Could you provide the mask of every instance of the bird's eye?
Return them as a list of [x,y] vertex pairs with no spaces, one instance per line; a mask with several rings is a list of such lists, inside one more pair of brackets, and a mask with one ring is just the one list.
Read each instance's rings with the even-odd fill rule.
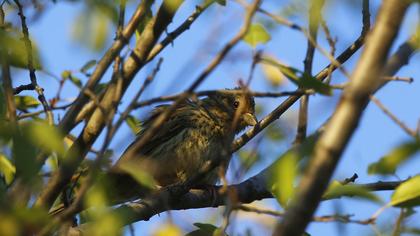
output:
[[234,101],[233,105],[236,110],[239,106],[239,101]]

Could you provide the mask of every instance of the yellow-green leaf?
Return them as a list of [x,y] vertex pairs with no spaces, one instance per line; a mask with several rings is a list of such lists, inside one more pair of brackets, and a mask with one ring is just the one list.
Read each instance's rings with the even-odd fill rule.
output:
[[392,196],[391,199],[390,205],[400,207],[408,207],[419,206],[420,204],[420,175],[418,175],[408,180],[397,187]]
[[127,124],[130,128],[134,134],[138,134],[140,132],[141,128],[141,124],[140,120],[139,120],[135,117],[131,115],[130,115],[125,119],[127,120],[125,120]]
[[182,230],[181,232],[180,228],[173,224],[163,224],[165,225],[161,225],[157,231],[153,233],[153,236],[181,236],[182,234]]
[[[14,35],[1,29],[0,30],[0,64],[3,58],[7,58],[8,62],[11,66],[22,68],[28,68],[28,61],[27,50],[24,43],[20,38],[20,36]],[[41,69],[41,64],[40,59],[39,52],[34,41],[31,38],[32,44],[32,66],[36,69]]]
[[287,152],[277,160],[273,167],[270,171],[270,179],[269,184],[271,185],[271,189],[273,194],[281,205],[286,209],[289,199],[294,195],[294,181],[297,174],[297,162],[298,158],[296,152]]
[[141,185],[150,189],[155,189],[158,185],[154,178],[149,173],[138,168],[139,164],[134,162],[136,161],[124,161],[126,162],[121,162],[119,166],[122,170],[129,174]]
[[40,104],[40,102],[35,98],[31,96],[23,96],[17,95],[19,96],[14,96],[14,101],[16,105],[17,108],[21,110],[26,110],[30,108],[35,108],[39,106]]
[[16,172],[16,168],[4,154],[0,153],[0,174],[1,172],[4,176],[6,184],[9,185],[12,181]]
[[388,154],[383,157],[378,161],[369,165],[368,170],[368,174],[382,174],[380,175],[394,174],[398,166],[409,159],[420,150],[420,142],[416,140],[411,140],[401,144],[395,148]]
[[56,152],[60,155],[63,155],[65,150],[64,145],[63,137],[55,127],[47,124],[43,122],[31,122],[28,126],[27,134],[32,143],[38,147],[48,152]]
[[82,73],[86,74],[88,70],[95,66],[97,63],[97,61],[95,60],[92,60],[88,61],[88,62],[84,64],[80,70]]
[[271,38],[270,34],[267,32],[263,25],[259,24],[254,24],[252,25],[251,25],[247,33],[243,39],[244,41],[253,47],[256,47],[257,44],[263,44],[268,42]]
[[312,89],[319,93],[324,95],[328,95],[328,96],[332,94],[332,89],[329,85],[325,84],[321,81],[295,68],[285,65],[274,59],[269,57],[264,57],[260,60],[265,64],[276,66],[279,71],[287,78],[293,83],[297,85],[300,88],[308,89]]
[[345,196],[352,197],[356,197],[368,200],[375,202],[381,202],[381,199],[367,189],[362,187],[350,184],[344,185],[340,183],[337,181],[333,181],[328,188],[326,192],[323,197],[325,199],[332,199],[339,198]]

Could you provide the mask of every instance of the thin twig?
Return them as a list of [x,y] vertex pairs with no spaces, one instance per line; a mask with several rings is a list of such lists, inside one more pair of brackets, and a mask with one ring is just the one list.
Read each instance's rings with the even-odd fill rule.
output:
[[384,80],[395,81],[408,82],[406,83],[412,84],[410,83],[414,82],[414,78],[410,77],[406,77],[390,76],[387,76],[383,77]]
[[[46,112],[44,111],[46,110],[40,110],[38,111],[27,113],[20,114],[17,118],[19,120],[32,117],[39,115]],[[74,103],[69,103],[64,105],[55,107],[51,107],[51,110],[64,110],[71,106]]]
[[408,134],[413,137],[418,137],[417,131],[413,130],[406,125],[395,115],[387,108],[386,109],[385,105],[380,102],[377,98],[372,95],[371,94],[370,99],[371,101],[375,103],[378,107],[379,108],[390,118]]
[[[321,222],[323,223],[330,222],[351,223],[364,225],[373,224],[374,222],[370,220],[358,220],[350,219],[354,216],[350,214],[346,214],[348,215],[330,215],[318,216],[314,216],[312,220],[314,222]],[[259,208],[246,205],[237,205],[234,210],[238,210],[255,213],[259,214],[263,214],[278,217],[283,217],[285,213],[268,209]]]
[[[279,97],[288,96],[308,94],[312,94],[314,92],[310,90],[305,91],[299,90],[295,91],[273,92],[264,92],[250,91],[246,93],[254,97],[262,97],[275,98]],[[182,93],[178,94],[166,96],[163,96],[154,98],[139,102],[135,104],[134,109],[135,109],[161,102],[172,101],[179,99],[184,94]],[[201,91],[193,93],[192,94],[191,96],[195,96],[197,97],[213,95],[219,92],[224,91],[222,92],[227,93],[238,94],[243,93],[243,91],[239,90],[231,90],[233,91],[225,90],[204,90],[206,91]]]
[[158,116],[150,127],[142,136],[142,138],[135,142],[125,153],[124,158],[130,159],[131,157],[135,156],[138,151],[143,147],[156,131],[175,110],[183,101],[192,95],[194,91],[208,76],[222,61],[228,53],[235,45],[239,43],[249,30],[251,23],[252,18],[254,15],[258,7],[261,0],[255,0],[252,4],[247,10],[245,18],[245,22],[240,30],[222,49],[211,62],[197,78],[189,88],[178,97],[174,103]]
[[[250,129],[241,136],[234,141],[232,149],[232,152],[235,152],[274,121],[276,120],[289,108],[298,100],[300,96],[299,95],[295,96],[291,96],[276,108],[269,114],[261,120],[259,121],[257,125]],[[363,27],[360,36],[338,56],[336,60],[342,64],[345,62],[358,51],[363,44],[364,40],[369,28],[369,10],[368,8],[369,4],[363,4]],[[331,63],[315,76],[316,79],[323,81],[327,77],[331,70],[330,67],[334,70],[336,69],[335,65]],[[368,0],[364,0],[364,2],[368,2]],[[367,9],[364,8],[367,6]]]
[[160,58],[156,66],[151,75],[148,76],[145,80],[142,86],[138,92],[136,94],[126,109],[122,113],[117,121],[112,127],[110,133],[112,137],[121,125],[127,118],[132,110],[135,109],[138,100],[143,93],[144,91],[153,80],[160,69],[160,67],[163,61],[163,58]]
[[[325,2],[324,0],[322,1],[312,1],[309,10],[309,35],[307,43],[307,48],[306,55],[304,61],[304,73],[307,75],[312,76],[312,67],[314,54],[315,50],[315,46],[317,43],[317,39],[319,24],[322,14],[321,14],[323,6]],[[301,143],[305,140],[306,136],[308,120],[309,95],[305,95],[301,97],[298,118],[297,131],[295,139],[293,143],[297,145]]]
[[92,74],[79,95],[75,101],[75,103],[65,115],[60,123],[60,127],[65,134],[72,129],[74,125],[74,121],[79,113],[82,109],[85,104],[89,101],[89,97],[83,92],[88,90],[92,91],[96,86],[99,82],[111,64],[113,60],[117,57],[122,49],[128,42],[134,33],[139,23],[143,18],[147,10],[153,1],[151,0],[145,0],[138,4],[137,8],[129,22],[124,29],[122,33],[122,37],[116,39],[109,49],[107,50],[105,54],[98,62]]
[[146,61],[150,61],[154,59],[156,55],[157,55],[168,45],[174,42],[175,39],[191,27],[191,26],[200,15],[210,6],[215,2],[213,1],[205,1],[205,3],[204,4],[200,6],[196,6],[196,8],[194,12],[177,28],[173,31],[169,33],[168,34],[166,38],[162,40],[159,44],[155,45],[149,54]]
[[53,125],[54,121],[53,114],[49,105],[43,93],[44,89],[38,85],[33,62],[33,56],[32,51],[33,53],[32,44],[29,35],[29,31],[26,22],[26,18],[23,12],[23,10],[22,6],[19,1],[20,0],[14,0],[14,1],[18,8],[18,14],[20,17],[23,36],[23,43],[24,41],[27,57],[27,62],[29,73],[30,78],[33,89],[37,92],[38,96],[38,99],[41,103],[47,115],[48,124]]

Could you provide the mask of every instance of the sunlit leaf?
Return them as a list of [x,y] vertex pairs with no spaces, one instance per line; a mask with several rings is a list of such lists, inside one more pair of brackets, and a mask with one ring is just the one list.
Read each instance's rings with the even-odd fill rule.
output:
[[410,159],[412,157],[420,150],[420,142],[416,140],[411,140],[401,144],[395,148],[388,154],[383,157],[378,161],[369,165],[368,170],[368,174],[380,174],[385,175],[390,174],[394,174],[399,165]]
[[72,35],[75,40],[96,51],[102,50],[104,47],[107,39],[110,32],[111,27],[114,21],[114,11],[111,6],[107,6],[103,4],[97,4],[93,5],[89,5],[89,7],[80,12],[79,16],[76,19],[76,21],[73,25],[73,33]]
[[[194,227],[195,226],[199,229],[190,232],[184,236],[211,236],[218,235],[219,232],[220,234],[220,229],[217,227],[211,224],[205,223],[194,223]],[[227,234],[223,234],[221,235],[225,235]]]
[[16,105],[17,109],[24,110],[26,110],[30,108],[35,108],[39,106],[40,104],[40,102],[35,98],[31,96],[24,96],[16,95],[18,96],[14,96],[14,101]]
[[244,41],[253,47],[257,47],[255,46],[259,44],[264,44],[268,42],[271,38],[270,34],[267,32],[263,25],[259,24],[255,24],[251,25],[247,33],[243,39]]
[[2,174],[4,176],[6,184],[9,185],[12,181],[16,172],[16,168],[4,154],[0,153],[0,174]]
[[87,229],[86,235],[121,235],[122,231],[121,226],[122,226],[121,221],[118,216],[109,211],[107,207],[108,203],[108,200],[106,196],[105,188],[99,182],[92,187],[86,194],[86,202],[89,207],[88,218],[91,218],[93,221],[92,225]]
[[16,218],[9,215],[3,214],[5,213],[0,213],[0,219],[1,217],[0,224],[0,235],[22,235],[22,232],[20,232],[20,228],[19,224],[16,219]]
[[261,61],[270,65],[276,66],[281,73],[292,82],[300,88],[308,89],[312,89],[319,93],[324,95],[328,95],[328,96],[332,94],[332,90],[330,86],[315,78],[295,68],[288,66],[284,65],[278,61],[268,57],[262,57]]
[[323,197],[325,199],[333,199],[343,197],[345,196],[350,197],[355,197],[368,200],[375,202],[381,202],[381,199],[367,189],[362,187],[350,184],[348,184],[344,185],[337,181],[333,181],[328,188],[326,192]]
[[265,77],[270,83],[271,85],[275,86],[279,86],[283,84],[285,80],[285,78],[284,74],[279,71],[275,66],[268,64],[263,63],[261,66],[262,71]]
[[47,124],[43,122],[33,122],[28,125],[28,131],[27,135],[29,135],[30,140],[38,147],[42,149],[47,152],[57,152],[58,154],[63,155],[65,150],[64,145],[63,138],[59,132],[56,127]]
[[275,163],[270,171],[270,178],[269,180],[271,188],[271,191],[274,195],[282,207],[286,208],[289,200],[294,194],[294,181],[297,174],[297,162],[298,158],[296,152],[287,152],[281,156]]
[[158,230],[156,230],[153,234],[153,236],[180,236],[182,235],[182,231],[176,225],[172,224],[165,224],[161,226],[160,226]]
[[[22,68],[28,68],[28,60],[27,51],[25,45],[20,36],[16,36],[12,35],[8,32],[3,31],[5,30],[0,29],[0,61],[5,58],[6,58],[11,66]],[[40,59],[39,52],[34,41],[31,39],[32,45],[32,61],[34,69],[41,69],[41,64]]]
[[395,190],[391,198],[391,200],[390,205],[400,207],[410,207],[419,206],[420,204],[420,175],[413,177],[398,186]]
[[81,79],[78,78],[73,75],[71,71],[67,70],[66,70],[62,72],[61,77],[64,79],[69,79],[76,87],[81,88],[82,88],[82,84]]
[[138,134],[140,132],[141,128],[141,124],[140,120],[139,120],[135,117],[131,115],[130,115],[125,119],[127,120],[125,120],[127,124],[130,128],[131,130],[134,134]]

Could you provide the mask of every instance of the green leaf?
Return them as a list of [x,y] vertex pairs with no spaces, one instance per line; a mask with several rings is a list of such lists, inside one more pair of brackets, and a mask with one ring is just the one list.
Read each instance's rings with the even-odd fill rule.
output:
[[91,60],[89,61],[83,65],[81,69],[80,70],[82,73],[87,74],[89,69],[90,69],[96,65],[97,63],[97,61],[95,60]]
[[35,108],[39,106],[40,104],[40,102],[35,98],[31,96],[24,96],[16,95],[18,96],[14,96],[14,101],[16,105],[17,109],[22,110],[26,110],[30,108]]
[[[220,235],[220,231],[221,230],[217,227],[211,224],[203,223],[194,223],[193,225],[199,228],[199,229],[192,231],[185,235],[186,236],[207,236]],[[221,234],[226,236],[228,234]]]
[[[14,133],[13,139],[12,154],[12,159],[14,162],[16,169],[16,173],[22,178],[24,182],[32,184],[36,179],[38,171],[40,167],[39,163],[36,160],[37,150],[33,143],[29,139],[27,132],[24,131],[26,126],[22,126],[22,131],[18,130],[18,131]],[[46,136],[42,135],[39,139],[46,139]]]
[[383,157],[378,161],[369,165],[368,170],[368,174],[379,174],[383,175],[394,174],[398,166],[408,160],[417,153],[420,149],[420,142],[417,140],[411,140],[401,144],[395,148],[388,154]]
[[78,78],[73,75],[71,71],[67,70],[66,70],[62,72],[61,77],[64,79],[69,79],[76,87],[81,88],[82,88],[82,84],[81,79]]
[[134,134],[138,134],[140,132],[141,128],[141,124],[140,120],[139,120],[135,117],[131,115],[130,115],[125,119],[127,120],[125,120],[127,124],[130,128]]
[[321,81],[295,68],[284,65],[277,61],[268,57],[264,57],[260,60],[265,63],[276,66],[285,77],[289,79],[292,83],[296,84],[299,88],[312,89],[321,94],[329,96],[332,95],[332,89],[329,85],[325,84]]
[[219,5],[226,6],[226,0],[216,0],[216,1]]
[[38,147],[47,152],[56,152],[60,155],[64,155],[65,149],[64,144],[63,137],[55,127],[43,122],[32,122],[28,124],[26,132],[28,137],[34,145]]
[[119,166],[122,170],[129,174],[141,185],[150,189],[156,189],[157,183],[153,177],[147,172],[138,168],[139,164],[135,162],[137,161],[126,160],[128,161],[121,162]]
[[[20,36],[14,35],[1,29],[0,30],[0,65],[2,62],[2,58],[6,58],[8,63],[12,66],[20,68],[27,68],[28,64],[28,60],[27,51],[24,42],[20,38]],[[41,66],[39,52],[33,40],[31,40],[32,44],[32,60],[34,69],[41,70]]]
[[403,208],[410,207],[419,206],[420,204],[420,175],[413,177],[410,179],[399,185],[395,190],[391,198],[391,200],[390,205],[398,207],[405,207]]
[[326,192],[323,197],[325,199],[332,199],[339,198],[344,196],[353,197],[357,197],[363,199],[369,200],[375,202],[381,202],[381,199],[367,189],[362,187],[350,184],[344,185],[337,181],[333,181],[328,188]]
[[251,25],[247,33],[243,39],[244,41],[250,45],[255,48],[257,44],[264,44],[268,42],[271,38],[270,34],[268,33],[264,27],[260,24],[254,24],[252,25]]
[[290,151],[282,155],[275,163],[273,167],[270,171],[269,177],[269,183],[271,187],[271,191],[283,208],[287,208],[287,204],[289,200],[294,194],[294,181],[297,174],[297,163],[298,157],[296,152]]
[[9,185],[12,181],[16,172],[16,168],[4,154],[0,153],[0,174],[1,172],[4,176],[6,184]]

